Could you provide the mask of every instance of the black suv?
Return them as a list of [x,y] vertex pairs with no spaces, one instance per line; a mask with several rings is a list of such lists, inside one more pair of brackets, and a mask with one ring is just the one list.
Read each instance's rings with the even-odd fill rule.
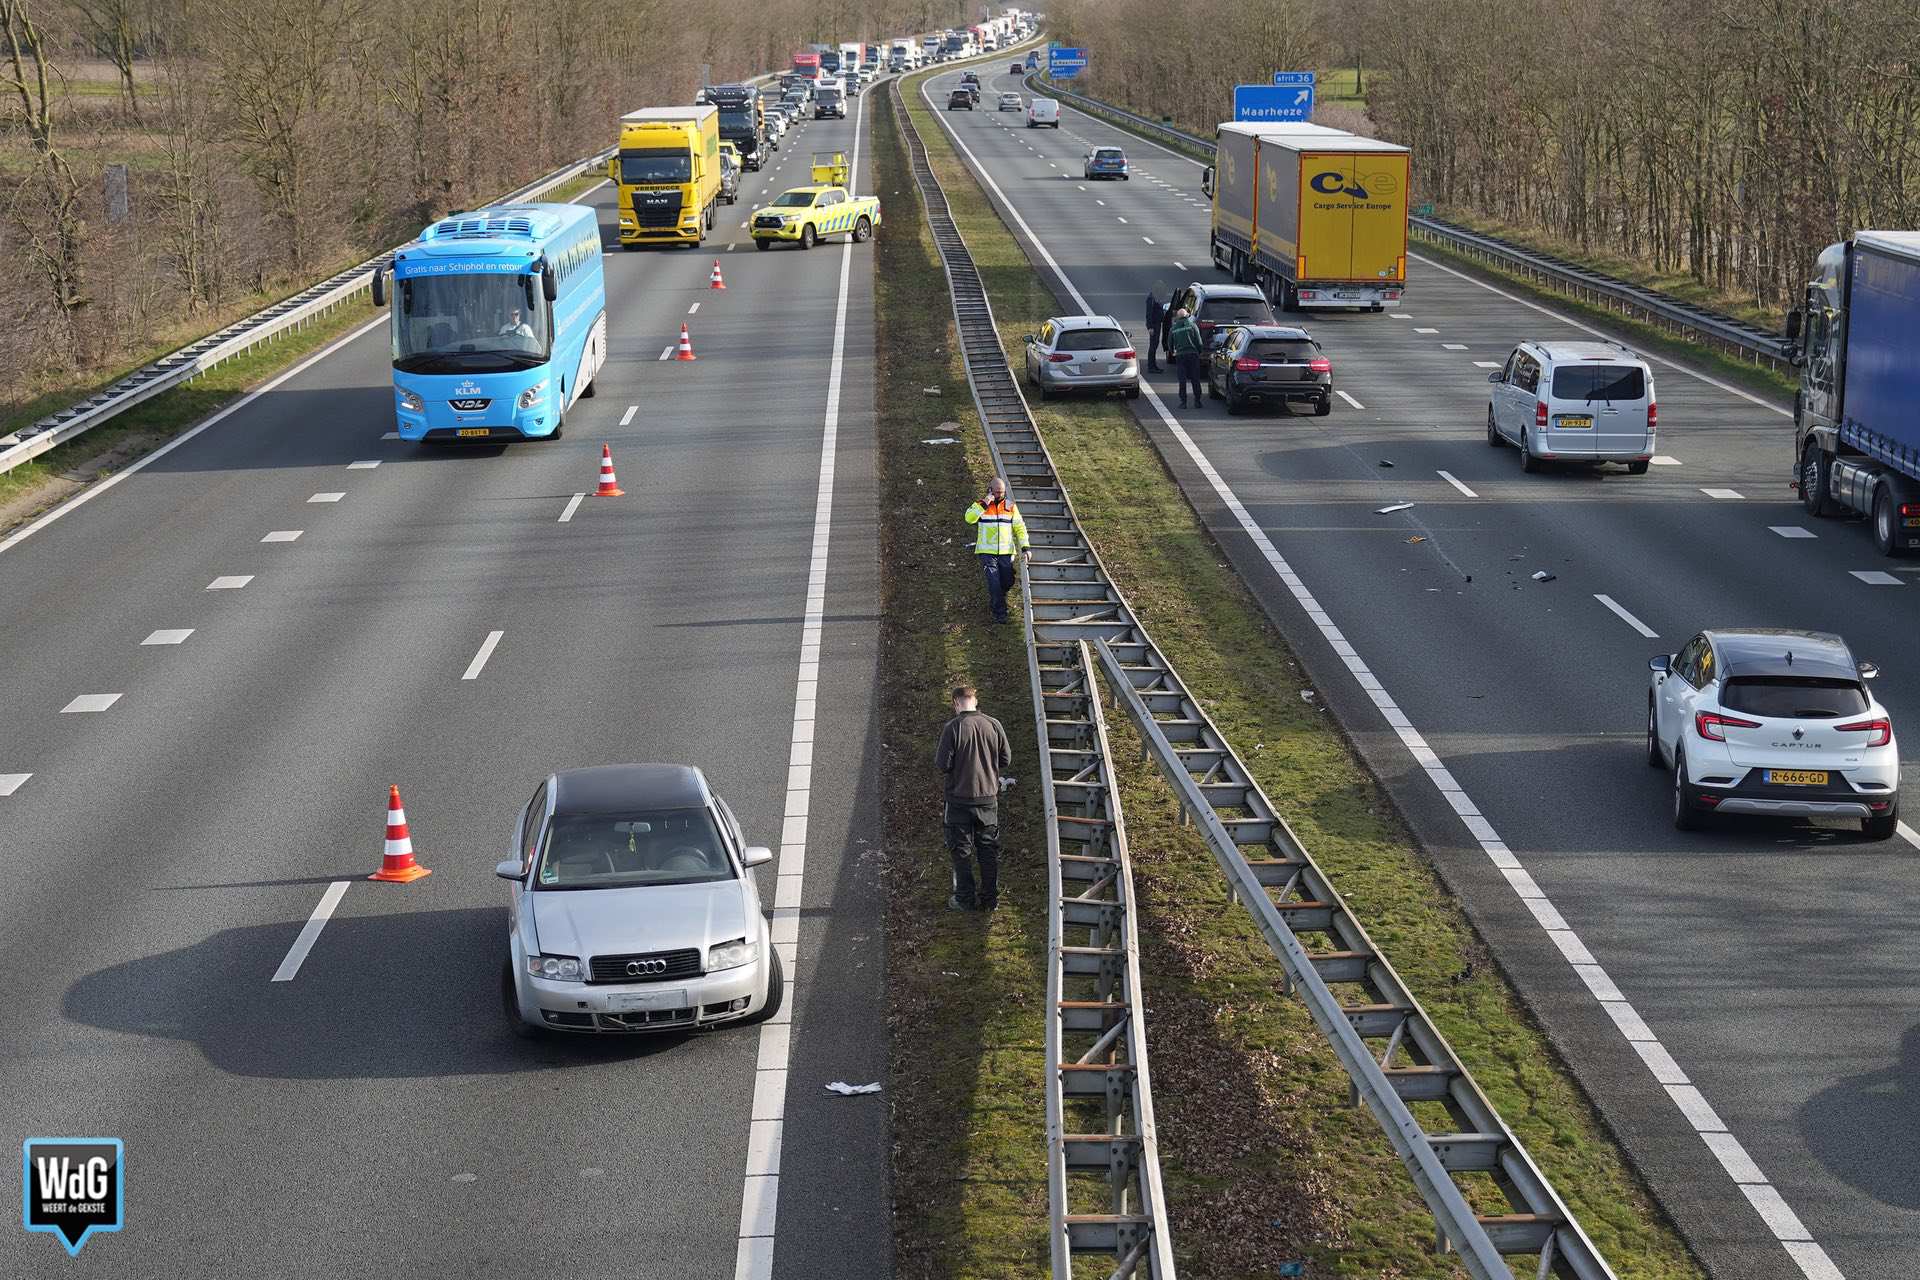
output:
[[960,109],[972,110],[975,102],[974,92],[964,87],[954,89],[951,93],[947,105],[947,110]]
[[1297,326],[1249,325],[1226,329],[1224,339],[1209,353],[1208,390],[1211,398],[1225,400],[1229,414],[1239,414],[1249,402],[1312,403],[1316,417],[1331,413],[1332,382],[1331,363],[1322,349],[1306,330]]
[[1199,326],[1204,352],[1211,352],[1216,341],[1233,325],[1253,325],[1276,326],[1279,322],[1270,304],[1258,288],[1249,285],[1196,283],[1175,290],[1167,306],[1163,322],[1162,345],[1168,347],[1173,315],[1179,309],[1186,308]]

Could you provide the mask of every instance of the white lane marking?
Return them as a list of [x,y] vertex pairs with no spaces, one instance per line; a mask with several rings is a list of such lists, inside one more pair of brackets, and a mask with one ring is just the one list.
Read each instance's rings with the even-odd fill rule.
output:
[[691,315],[697,313],[700,307],[701,303],[696,301],[690,306],[687,314]]
[[182,644],[193,633],[193,629],[158,629],[153,631],[141,642],[141,646],[165,646]]
[[396,441],[402,438],[397,431],[390,431],[382,434],[380,438],[383,441]]
[[274,530],[265,535],[260,541],[264,543],[290,543],[296,541],[302,536],[303,530]]
[[235,590],[242,589],[252,581],[254,575],[222,575],[210,582],[206,590]]
[[1413,317],[1411,313],[1389,313],[1392,319],[1412,319]]
[[383,315],[354,330],[206,419],[154,451],[130,463],[110,476],[92,485],[0,541],[1,554],[72,511],[89,502],[257,400],[357,339],[391,322]]
[[107,710],[119,700],[122,695],[118,693],[86,694],[77,696],[61,709],[63,714],[72,713],[76,714],[101,712]]
[[1475,366],[1480,368],[1495,369],[1503,367],[1503,363],[1499,361],[1487,361],[1477,360],[1473,362]]
[[673,343],[669,343],[662,351],[658,359],[662,361],[669,359],[676,349],[677,344]]
[[461,678],[466,681],[477,680],[504,633],[500,630],[494,630],[489,632],[479,649],[467,667]]
[[0,797],[5,797],[13,794],[34,775],[30,773],[6,773],[0,775]]
[[566,523],[570,522],[585,496],[585,492],[575,492],[570,498],[558,519],[558,523]]
[[1463,495],[1470,498],[1478,498],[1478,494],[1448,471],[1440,470],[1436,473]]
[[[1899,821],[1897,825],[1897,830],[1900,835],[1916,848],[1920,850],[1920,832],[1904,821]],[[19,775],[23,777],[32,775]],[[3,790],[0,794],[6,794]]]
[[1106,202],[1103,200],[1096,199],[1096,204],[1105,207]]
[[1600,603],[1643,637],[1649,639],[1658,638],[1658,633],[1644,623],[1608,595],[1595,593],[1594,598]]
[[1432,327],[1416,327],[1413,331],[1418,334],[1429,335],[1438,333],[1440,329]]
[[1188,269],[1183,262],[1175,261],[1173,264],[1176,269],[1184,271]]
[[1770,531],[1781,537],[1789,539],[1813,539],[1818,536],[1811,530],[1797,526],[1769,526]]
[[634,405],[627,408],[619,422],[619,426],[624,427],[630,424],[633,420],[637,413],[638,406]]
[[[736,1258],[735,1280],[768,1280],[773,1270],[784,1113],[795,993],[799,919],[805,868],[820,647],[823,629],[842,383],[845,361],[853,249],[851,239],[843,242],[833,341],[822,427],[820,464],[791,733],[787,799],[778,855],[775,898],[770,928],[788,983],[782,1014],[761,1026]],[[858,174],[866,101],[855,116],[851,171]]]
[[271,982],[288,982],[295,977],[348,888],[349,882],[342,880],[331,882],[272,977]]
[[1123,216],[1116,215],[1118,221],[1123,224],[1125,224],[1129,221]]
[[367,470],[374,469],[381,465],[379,460],[357,460],[349,463],[347,469],[352,470]]
[[310,504],[327,504],[340,502],[346,494],[340,491],[328,491],[314,494],[306,501]]
[[1651,464],[1658,466],[1677,466],[1682,465],[1680,459],[1665,455],[1656,455],[1651,458]]
[[725,251],[733,251],[736,247],[736,242],[728,242],[725,247]]
[[1744,495],[1738,491],[1730,488],[1720,488],[1704,487],[1698,490],[1708,497],[1720,500],[1744,500]]
[[1077,184],[1077,189],[1083,191],[1087,190],[1084,184]]
[[[1433,783],[1459,815],[1466,829],[1508,881],[1547,935],[1592,990],[1595,978],[1607,977],[1582,940],[1553,905],[1388,692],[1257,522],[1151,384],[1142,384],[1143,396],[1286,588],[1331,645]],[[950,126],[944,130],[967,159],[977,178],[989,188],[1084,314],[1098,314],[978,158]],[[1692,1084],[1665,1084],[1666,1091],[1696,1132],[1728,1130]],[[1831,1274],[1832,1263],[1818,1244],[1808,1240],[1790,1248],[1790,1255],[1811,1280]],[[1619,1026],[1626,1014],[1633,1025],[1644,1022],[1626,999],[1607,999],[1594,995]],[[1607,978],[1606,990],[1621,995]]]
[[1335,393],[1354,409],[1359,410],[1363,410],[1365,406],[1359,402],[1348,393],[1343,390],[1336,389]]
[[1463,351],[1468,349],[1468,345],[1459,343],[1441,343],[1442,349],[1452,351]]
[[1850,575],[1867,585],[1896,586],[1902,585],[1901,580],[1893,574],[1881,570],[1861,571],[1850,571]]
[[1154,245],[1155,243],[1152,239],[1142,234],[1142,240],[1148,245]]

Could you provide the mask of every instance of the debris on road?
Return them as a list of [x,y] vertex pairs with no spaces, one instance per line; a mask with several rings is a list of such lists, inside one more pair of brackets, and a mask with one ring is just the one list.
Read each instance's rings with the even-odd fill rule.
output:
[[827,1090],[843,1096],[849,1096],[871,1094],[876,1094],[882,1092],[882,1085],[877,1082],[858,1085],[852,1085],[842,1081],[835,1081],[824,1086]]
[[1377,514],[1388,514],[1410,509],[1414,504],[1409,502],[1392,505],[1378,509]]
[[1546,582],[1555,580],[1557,575],[1544,570],[1539,570],[1534,572],[1531,576],[1534,581],[1541,582]]
[[926,445],[933,445],[937,446],[958,444],[960,440],[951,436],[944,436],[931,438],[923,439],[922,443]]

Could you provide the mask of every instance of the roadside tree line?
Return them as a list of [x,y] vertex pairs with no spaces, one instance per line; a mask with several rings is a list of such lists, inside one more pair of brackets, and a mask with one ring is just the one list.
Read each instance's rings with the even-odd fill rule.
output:
[[1920,227],[1920,7],[1872,0],[1699,0],[1680,6],[1648,0],[1454,0],[1413,6],[1381,0],[1210,0],[1174,7],[1142,0],[1056,0],[1047,7],[1054,39],[1088,48],[1087,91],[1205,135],[1230,114],[1233,84],[1265,82],[1276,69],[1361,68],[1364,116],[1338,106],[1316,118],[1411,146],[1418,195],[1446,211],[1492,218],[1574,249],[1616,254],[1777,311],[1791,304],[1821,247],[1858,229]]
[[14,268],[0,275],[0,305],[14,322],[0,330],[0,408],[112,367],[157,344],[171,344],[279,293],[406,238],[434,216],[479,203],[609,144],[622,111],[691,100],[704,64],[716,82],[775,69],[810,40],[884,38],[963,19],[963,0],[801,0],[781,6],[668,4],[666,0],[528,5],[506,0],[0,0],[0,257]]

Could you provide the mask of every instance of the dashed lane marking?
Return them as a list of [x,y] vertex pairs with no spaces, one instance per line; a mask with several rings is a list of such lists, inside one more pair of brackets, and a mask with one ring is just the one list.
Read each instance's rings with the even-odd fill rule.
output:
[[1729,488],[1722,488],[1702,487],[1699,491],[1711,498],[1718,500],[1743,500],[1744,496],[1740,491]]
[[142,646],[168,646],[181,644],[194,633],[192,628],[184,629],[158,629],[153,631],[141,642]]
[[223,575],[216,578],[207,586],[206,590],[237,590],[246,587],[253,579],[254,575]]
[[294,979],[346,891],[350,882],[342,880],[331,882],[272,977],[271,982],[287,982]]
[[1444,479],[1454,488],[1466,497],[1473,498],[1479,498],[1477,492],[1466,485],[1448,471],[1440,470],[1436,473]]
[[494,630],[489,632],[461,677],[465,681],[477,680],[504,634],[502,630]]
[[1818,536],[1811,530],[1798,526],[1769,526],[1770,531],[1783,538],[1792,539],[1813,539]]
[[1355,409],[1362,410],[1366,407],[1348,393],[1343,390],[1336,390],[1336,394],[1350,406]]
[[259,540],[263,543],[290,543],[298,540],[302,535],[304,531],[300,530],[275,530],[269,532]]
[[1655,455],[1651,460],[1651,465],[1662,466],[1677,466],[1682,465],[1679,459],[1665,455]]
[[84,694],[75,697],[61,709],[63,714],[78,714],[102,712],[110,708],[123,696],[119,693],[108,693],[104,694]]
[[0,773],[0,797],[5,797],[14,794],[27,781],[34,775],[30,773]]
[[638,405],[628,406],[619,422],[619,426],[624,427],[630,424],[633,420],[637,413]]
[[1413,330],[1418,334],[1427,335],[1437,334],[1440,329],[1432,327],[1417,327]]
[[348,464],[347,469],[352,470],[369,470],[377,468],[381,465],[379,460],[356,460]]
[[585,495],[583,491],[572,494],[558,519],[558,523],[569,523],[583,500]]
[[1658,638],[1658,634],[1608,595],[1595,593],[1594,598],[1600,603],[1643,637],[1650,639]]
[[1850,575],[1862,582],[1869,585],[1884,586],[1897,586],[1902,585],[1901,580],[1893,574],[1880,570],[1860,571],[1850,571]]
[[340,502],[346,494],[341,491],[328,491],[314,494],[306,501],[310,504],[328,504]]

